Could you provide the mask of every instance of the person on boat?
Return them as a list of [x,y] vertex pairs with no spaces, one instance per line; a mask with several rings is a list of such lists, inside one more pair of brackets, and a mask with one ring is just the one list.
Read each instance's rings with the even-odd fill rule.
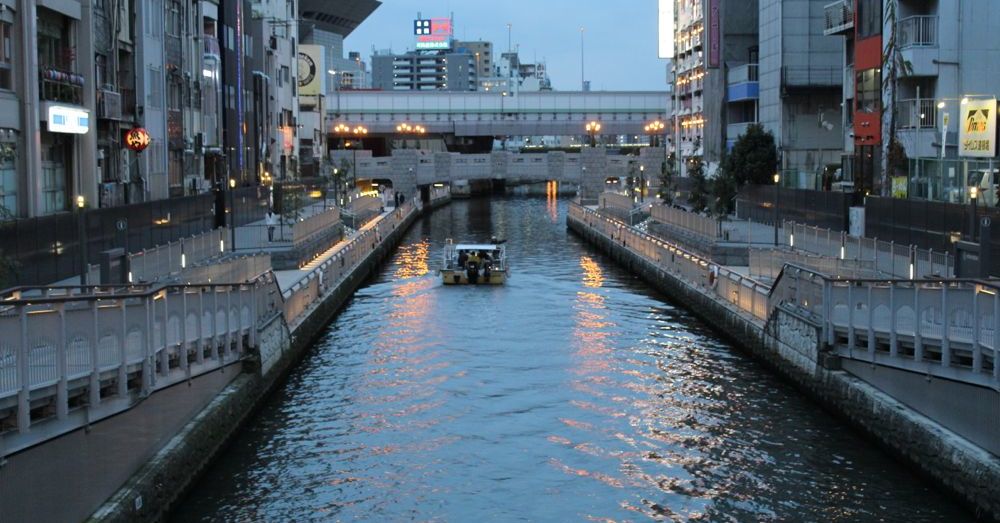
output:
[[466,265],[467,277],[470,284],[474,284],[478,283],[479,271],[479,267],[481,263],[481,260],[476,251],[470,251]]
[[466,262],[468,258],[468,255],[466,251],[460,251],[458,255],[458,260],[457,258],[458,266],[461,268],[465,267]]

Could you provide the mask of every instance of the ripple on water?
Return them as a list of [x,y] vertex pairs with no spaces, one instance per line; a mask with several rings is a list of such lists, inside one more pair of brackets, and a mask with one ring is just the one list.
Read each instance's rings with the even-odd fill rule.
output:
[[[802,520],[963,521],[970,517],[880,451],[754,363],[673,304],[668,303],[564,230],[565,203],[538,199],[456,202],[415,224],[392,259],[347,305],[284,385],[211,468],[172,518],[177,521],[486,520],[694,520],[717,521]],[[445,238],[481,240],[495,234],[507,239],[514,274],[506,286],[496,288],[442,288],[435,276]]]

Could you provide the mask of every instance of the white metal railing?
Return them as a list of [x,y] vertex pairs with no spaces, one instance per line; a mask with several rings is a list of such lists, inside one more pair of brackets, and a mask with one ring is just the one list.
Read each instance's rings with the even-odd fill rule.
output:
[[[90,411],[88,422],[129,409],[133,392],[144,395],[240,360],[246,345],[256,346],[256,327],[279,311],[281,297],[271,271],[252,281],[238,284],[99,286],[51,288],[16,288],[7,292],[0,307],[0,332],[5,333],[0,342],[0,406],[11,407],[7,422],[17,430],[3,434],[2,453],[10,453],[56,435],[47,430],[31,431],[31,426],[49,419],[68,419],[72,398],[83,396]],[[50,396],[53,409],[38,413],[32,410],[33,402]],[[78,427],[71,424],[62,424],[67,431]]]
[[875,270],[873,261],[843,259],[815,254],[800,250],[776,249],[749,249],[749,273],[752,278],[772,281],[777,279],[784,267],[789,264],[808,268],[828,276],[870,278],[878,276]]
[[308,272],[304,277],[287,289],[283,290],[285,318],[291,328],[298,324],[307,310],[346,277],[364,260],[370,255],[384,238],[422,208],[419,198],[410,198],[397,209],[381,217],[378,221],[362,230],[340,247],[333,256]]
[[679,227],[698,235],[710,239],[721,238],[721,228],[719,220],[668,206],[664,205],[652,205],[650,209],[650,216],[656,221],[662,223]]
[[785,231],[791,231],[783,239],[783,244],[802,250],[833,258],[871,262],[873,270],[884,275],[897,278],[954,277],[954,260],[949,253],[920,249],[910,245],[898,244],[870,238],[850,236],[843,232],[790,222],[784,222],[783,227]]
[[229,247],[229,229],[218,228],[189,238],[185,238],[136,253],[128,255],[129,267],[132,282],[152,282],[176,274],[189,267],[220,255]]
[[917,15],[901,19],[897,24],[897,40],[900,48],[912,46],[932,46],[937,45],[937,33],[938,17],[935,15]]
[[217,260],[205,265],[197,266],[183,271],[178,277],[181,282],[190,284],[207,283],[242,283],[254,280],[272,269],[271,258],[270,254],[256,254],[223,260]]
[[825,13],[825,26],[824,33],[829,36],[853,27],[854,23],[853,0],[839,0],[826,5],[824,9]]
[[898,112],[898,127],[902,129],[921,128],[936,129],[939,124],[937,117],[937,107],[934,99],[905,99],[899,101]]
[[295,222],[292,228],[292,244],[297,245],[323,230],[340,222],[340,214],[339,209],[335,207],[331,208]]
[[622,211],[631,211],[635,204],[633,198],[622,194],[610,192],[602,192],[598,198],[598,204],[601,209],[614,209]]
[[769,287],[753,279],[713,263],[708,259],[675,245],[640,231],[621,222],[608,218],[577,204],[570,204],[568,218],[578,220],[612,241],[619,243],[670,273],[702,291],[718,297],[739,313],[746,314],[761,327],[769,314],[768,298]]
[[710,296],[723,299],[762,326],[776,308],[787,305],[821,325],[820,339],[843,357],[979,385],[1000,390],[1000,360],[995,333],[1000,332],[1000,287],[994,282],[967,280],[864,278],[835,279],[811,269],[786,263],[771,287],[715,264],[710,261],[576,204],[570,204],[569,219],[579,221],[611,241],[619,244]]

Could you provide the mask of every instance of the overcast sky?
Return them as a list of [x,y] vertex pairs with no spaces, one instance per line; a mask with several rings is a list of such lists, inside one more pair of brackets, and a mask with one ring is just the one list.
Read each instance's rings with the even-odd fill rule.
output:
[[581,70],[580,26],[584,27],[584,45],[585,73],[594,90],[664,90],[666,83],[666,62],[657,58],[657,0],[623,0],[613,1],[589,0],[383,0],[383,4],[345,40],[345,51],[359,51],[368,61],[373,47],[380,50],[389,48],[398,53],[413,48],[413,21],[420,12],[424,18],[446,18],[453,12],[456,39],[493,41],[496,55],[507,50],[507,22],[512,24],[511,43],[519,49],[522,62],[545,61],[555,90],[579,90]]

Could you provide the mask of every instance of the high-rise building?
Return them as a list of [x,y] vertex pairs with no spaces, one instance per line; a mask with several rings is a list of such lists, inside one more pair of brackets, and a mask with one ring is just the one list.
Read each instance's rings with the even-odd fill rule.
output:
[[372,56],[372,84],[374,88],[388,90],[424,90],[475,91],[477,84],[475,55],[462,51],[412,52],[402,54],[378,53]]
[[[843,172],[845,180],[852,181],[857,191],[889,192],[890,178],[909,177],[906,186],[893,188],[894,194],[907,193],[911,197],[964,201],[978,166],[968,160],[960,161],[958,133],[962,120],[963,101],[1000,98],[1000,69],[990,65],[1000,63],[1000,40],[982,37],[995,29],[995,2],[988,0],[968,0],[961,2],[925,2],[913,0],[841,0],[826,6],[826,34],[844,36],[840,47],[845,81],[842,97],[844,108]],[[888,153],[894,130],[899,149],[913,164],[888,166]]]
[[476,71],[477,78],[487,78],[493,76],[494,68],[496,64],[494,55],[492,42],[479,40],[480,41],[459,41],[455,40],[453,44],[455,50],[461,52],[466,52],[473,55],[475,59]]

